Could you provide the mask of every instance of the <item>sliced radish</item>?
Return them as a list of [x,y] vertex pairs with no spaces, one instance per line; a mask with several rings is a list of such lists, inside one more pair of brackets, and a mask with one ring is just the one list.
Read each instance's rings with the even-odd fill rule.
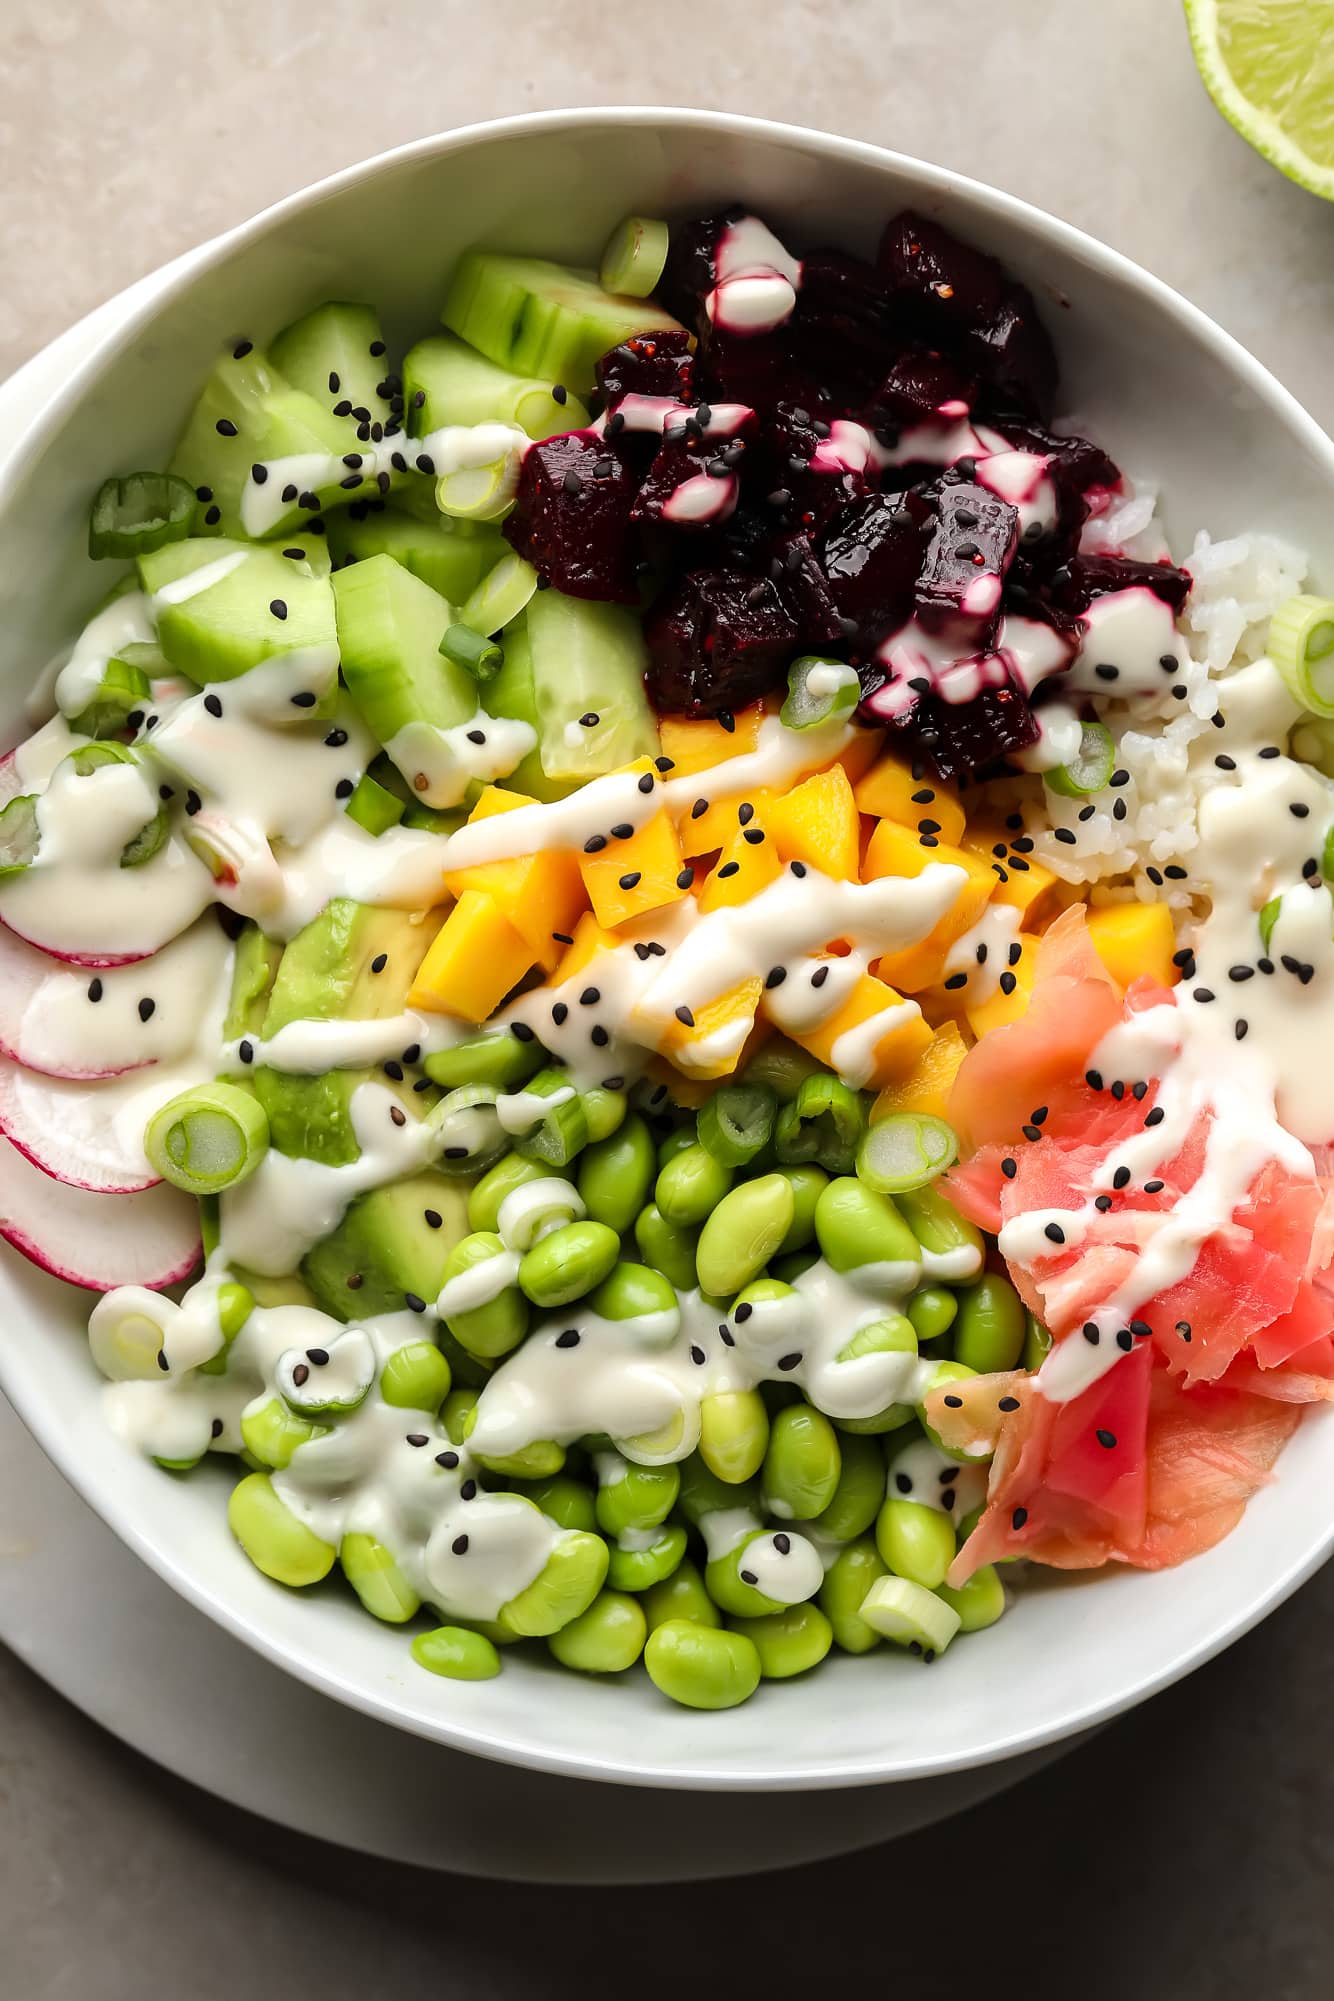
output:
[[148,951],[116,954],[102,953],[81,953],[58,948],[31,937],[6,919],[0,917],[0,923],[23,942],[42,952],[48,957],[62,963],[94,970],[102,970],[133,964],[153,955]]
[[201,1064],[163,1065],[102,1080],[67,1080],[37,1074],[6,1058],[0,1058],[0,1132],[41,1171],[66,1184],[99,1193],[131,1193],[153,1187],[159,1179],[148,1164],[142,1144],[147,1122],[158,1109],[181,1090],[201,1081],[207,1073]]
[[[49,956],[0,928],[0,1053],[48,1077],[88,1080],[113,1076],[185,1055],[199,1033],[199,1025],[225,976],[231,948],[220,927],[207,917],[153,957],[150,978],[146,961],[134,964],[144,969],[110,968],[97,975],[56,965]],[[139,1007],[146,996],[154,999],[154,1010],[145,1024]]]
[[0,757],[0,808],[11,799],[20,795],[25,788],[17,767],[17,749],[12,749]]
[[102,1293],[120,1285],[136,1284],[158,1290],[187,1278],[202,1256],[197,1204],[164,1184],[140,1193],[105,1195],[57,1183],[31,1165],[15,1147],[0,1142],[0,1236],[31,1262],[74,1285]]

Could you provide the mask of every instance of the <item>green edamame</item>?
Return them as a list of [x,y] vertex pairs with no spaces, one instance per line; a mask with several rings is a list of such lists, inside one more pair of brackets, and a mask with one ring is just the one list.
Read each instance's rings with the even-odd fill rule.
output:
[[876,1520],[875,1537],[880,1554],[890,1572],[933,1591],[942,1584],[957,1552],[954,1527],[947,1514],[919,1503],[891,1494],[885,1501]]
[[757,1512],[759,1499],[757,1486],[750,1484],[744,1486],[725,1482],[710,1469],[700,1453],[696,1451],[680,1465],[679,1507],[688,1522],[697,1528],[709,1514],[743,1507]]
[[339,1548],[339,1562],[344,1574],[366,1610],[385,1623],[402,1624],[415,1617],[422,1600],[405,1577],[392,1553],[378,1539],[366,1534],[352,1533],[343,1536]]
[[684,1706],[710,1710],[734,1707],[752,1696],[762,1676],[758,1648],[744,1634],[698,1624],[686,1619],[671,1619],[654,1629],[644,1648],[644,1663],[651,1680],[661,1693]]
[[733,1620],[731,1629],[749,1639],[757,1650],[763,1679],[785,1679],[809,1671],[826,1657],[833,1641],[831,1621],[817,1605],[806,1602],[760,1618]]
[[663,1137],[657,1148],[657,1163],[659,1172],[680,1153],[688,1149],[697,1143],[697,1132],[693,1123],[675,1128]]
[[[838,1352],[836,1359],[842,1363],[869,1353],[895,1353],[916,1354],[918,1346],[916,1332],[905,1314],[890,1312],[856,1331]],[[914,1415],[913,1407],[905,1403],[894,1403],[866,1418],[841,1418],[834,1421],[840,1431],[854,1435],[879,1435],[897,1429],[910,1422]]]
[[724,1613],[739,1617],[758,1616],[783,1610],[782,1603],[760,1590],[758,1585],[748,1582],[742,1574],[746,1569],[745,1552],[751,1543],[768,1536],[768,1530],[757,1528],[746,1534],[738,1546],[708,1561],[705,1568],[705,1582],[709,1595]]
[[675,1152],[661,1170],[655,1183],[654,1199],[660,1211],[670,1221],[687,1227],[702,1224],[732,1186],[733,1171],[714,1158],[697,1140]]
[[653,1201],[640,1210],[634,1224],[634,1233],[637,1246],[646,1263],[663,1273],[678,1292],[691,1290],[697,1282],[696,1261],[698,1232],[668,1220]]
[[796,1280],[818,1262],[820,1253],[816,1244],[797,1251],[777,1257],[773,1260],[770,1268],[772,1277],[790,1287],[795,1285]]
[[608,1569],[608,1547],[599,1535],[572,1531],[561,1538],[536,1579],[502,1607],[497,1621],[503,1629],[520,1637],[548,1637],[585,1611],[602,1588]]
[[961,1292],[953,1342],[955,1359],[978,1374],[1012,1370],[1020,1361],[1027,1334],[1027,1316],[1022,1302],[1009,1280],[999,1273],[987,1273]]
[[880,1644],[881,1635],[861,1618],[860,1609],[872,1585],[888,1573],[871,1538],[863,1536],[850,1543],[827,1570],[817,1601],[830,1622],[834,1642],[843,1652],[860,1655]]
[[388,1356],[381,1370],[379,1382],[380,1392],[384,1402],[391,1406],[436,1413],[452,1387],[452,1374],[447,1359],[431,1341],[422,1340],[404,1344]]
[[595,1504],[598,1527],[608,1536],[619,1537],[629,1530],[641,1531],[655,1528],[664,1521],[676,1503],[680,1486],[679,1469],[674,1465],[648,1467],[633,1465],[610,1454],[598,1459],[599,1483]]
[[846,1432],[840,1440],[840,1471],[837,1485],[830,1500],[813,1521],[822,1534],[840,1543],[847,1543],[864,1534],[874,1523],[885,1496],[885,1469],[880,1449],[872,1437]]
[[775,1036],[766,1041],[748,1062],[742,1076],[743,1083],[762,1085],[772,1091],[779,1102],[785,1104],[795,1099],[802,1085],[808,1078],[822,1073],[823,1065],[807,1051],[782,1036]]
[[273,1580],[302,1589],[327,1577],[336,1559],[335,1547],[316,1535],[280,1498],[266,1473],[251,1473],[239,1482],[228,1499],[228,1521],[234,1536],[254,1565]]
[[958,1299],[953,1292],[942,1286],[927,1283],[918,1287],[908,1300],[904,1310],[921,1342],[936,1341],[947,1333],[954,1322],[958,1309]]
[[751,1479],[762,1466],[769,1438],[769,1419],[764,1400],[756,1389],[716,1392],[701,1399],[698,1454],[711,1473],[723,1482],[734,1485]]
[[539,1307],[550,1308],[565,1305],[584,1296],[608,1276],[619,1257],[620,1245],[617,1233],[601,1223],[585,1220],[564,1225],[539,1240],[524,1256],[519,1267],[519,1284],[530,1300]]
[[844,1175],[830,1181],[817,1198],[814,1226],[823,1256],[837,1272],[847,1272],[869,1264],[887,1263],[909,1269],[920,1266],[920,1249],[916,1238],[891,1198],[869,1188],[853,1176]]
[[791,1222],[776,1255],[787,1256],[804,1250],[815,1242],[815,1214],[819,1196],[828,1184],[829,1176],[820,1166],[808,1164],[779,1166],[774,1170],[787,1181],[793,1193],[793,1214]]
[[903,1218],[920,1246],[932,1259],[948,1260],[948,1268],[939,1270],[934,1275],[954,1281],[965,1280],[982,1271],[985,1260],[985,1246],[981,1231],[963,1218],[937,1185],[933,1184],[900,1194],[897,1198]]
[[656,1154],[646,1122],[637,1115],[631,1115],[609,1136],[586,1147],[579,1161],[577,1187],[590,1217],[622,1234],[630,1229],[645,1202],[656,1177]]
[[567,1071],[555,1066],[541,1071],[528,1082],[525,1089],[534,1099],[557,1099],[531,1129],[515,1139],[513,1149],[523,1157],[557,1168],[567,1168],[589,1143],[587,1119],[582,1100],[573,1090]]
[[468,1196],[468,1223],[473,1232],[494,1232],[497,1228],[500,1207],[506,1196],[516,1189],[533,1181],[563,1175],[564,1170],[544,1162],[527,1159],[514,1151],[501,1157],[474,1185]]
[[937,1587],[937,1594],[958,1615],[962,1632],[980,1631],[995,1623],[1006,1610],[1005,1590],[995,1565],[983,1565],[960,1587],[952,1588],[946,1584]]
[[625,1093],[600,1086],[589,1089],[581,1094],[581,1101],[587,1128],[589,1144],[596,1144],[610,1137],[620,1126],[626,1117],[628,1109],[628,1099]]
[[588,1673],[602,1674],[624,1672],[639,1659],[648,1636],[647,1620],[638,1599],[626,1593],[603,1590],[586,1610],[550,1636],[547,1644],[554,1657],[566,1667]]
[[841,1469],[841,1457],[837,1435],[828,1418],[809,1404],[800,1403],[781,1410],[772,1422],[762,1475],[763,1500],[769,1513],[783,1519],[809,1519],[822,1512],[834,1498]]
[[594,1532],[597,1526],[595,1498],[592,1490],[581,1482],[561,1473],[527,1487],[526,1497],[562,1529]]
[[[710,1296],[729,1297],[754,1281],[779,1249],[791,1225],[795,1208],[792,1186],[782,1175],[775,1173],[737,1185],[723,1195],[702,1225],[697,1252],[697,1271],[701,1289]],[[683,1166],[687,1158],[684,1154],[676,1165]]]
[[676,1311],[678,1304],[673,1286],[661,1273],[650,1266],[625,1261],[618,1262],[591,1295],[588,1304],[599,1317],[616,1322]]
[[[634,1547],[619,1541],[609,1549],[607,1581],[617,1591],[642,1592],[670,1577],[682,1562],[687,1546],[687,1531],[678,1523],[669,1522],[661,1525],[657,1531],[630,1532]],[[651,1534],[653,1539],[645,1545],[640,1538]]]
[[492,1678],[500,1672],[501,1662],[495,1646],[483,1633],[456,1626],[443,1626],[414,1637],[411,1649],[414,1660],[425,1669],[444,1677],[463,1680],[478,1680]]
[[469,1387],[456,1387],[449,1392],[440,1411],[440,1418],[452,1445],[462,1445],[471,1426],[471,1418],[481,1392]]
[[692,1561],[682,1560],[673,1573],[647,1589],[642,1600],[650,1633],[669,1620],[684,1619],[700,1625],[717,1628],[722,1624],[722,1615],[707,1594],[701,1574]]
[[243,1444],[258,1462],[266,1467],[279,1470],[286,1469],[299,1446],[328,1434],[331,1427],[297,1415],[279,1397],[272,1397],[257,1407],[248,1407],[242,1414],[240,1428]]

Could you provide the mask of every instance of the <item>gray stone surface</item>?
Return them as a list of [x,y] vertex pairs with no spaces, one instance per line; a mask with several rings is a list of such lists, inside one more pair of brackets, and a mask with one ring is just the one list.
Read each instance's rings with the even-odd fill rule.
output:
[[[498,2001],[606,1993],[668,1994],[688,1978],[740,1994],[824,1989],[831,1975],[936,1997],[974,1986],[1089,2001],[1304,2001],[1330,1992],[1334,1799],[1328,1752],[1328,1659],[1334,1632],[1334,1575],[1327,1573],[1229,1655],[1011,1795],[910,1843],[741,1889],[721,1883],[655,1897],[475,1886],[359,1861],[223,1809],[124,1750],[0,1656],[0,2001],[220,2001],[223,1995],[357,1997],[417,1989]],[[1328,424],[1334,424],[1334,213],[1278,177],[1218,120],[1199,87],[1172,0],[1122,0],[1114,7],[1026,0],[686,0],[649,8],[570,0],[408,0],[374,9],[343,0],[246,0],[186,8],[163,0],[7,0],[0,56],[1,373],[140,273],[303,183],[386,146],[468,119],[575,102],[698,102],[829,127],[976,173],[1085,227],[1158,271],[1241,337]]]

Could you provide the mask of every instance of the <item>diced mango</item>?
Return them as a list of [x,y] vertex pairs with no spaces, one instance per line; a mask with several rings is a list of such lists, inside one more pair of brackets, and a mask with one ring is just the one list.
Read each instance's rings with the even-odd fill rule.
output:
[[784,864],[797,859],[837,880],[857,880],[861,828],[851,784],[841,764],[836,763],[801,782],[782,797],[774,799],[767,808],[766,823]]
[[747,1049],[764,984],[759,977],[748,977],[695,1011],[688,1022],[675,1017],[668,1023],[653,1024],[656,1047],[675,1067],[697,1080],[717,1079],[734,1073]]
[[[997,873],[993,900],[1018,909],[1030,929],[1039,930],[1054,917],[1062,906],[1064,886],[1053,872],[1031,854],[1014,854],[1011,844],[1016,835],[992,816],[970,823],[960,841],[961,846],[986,862]],[[998,847],[1006,852],[997,854]]]
[[486,1020],[530,969],[535,958],[531,946],[502,913],[492,897],[471,888],[458,899],[441,926],[420,965],[408,995],[408,1006],[447,1014],[477,1025]]
[[[783,873],[776,845],[756,820],[745,827],[736,827],[720,852],[718,863],[707,877],[699,893],[699,906],[702,913],[742,904],[767,887]],[[757,841],[746,838],[757,833],[764,837]]]
[[[1018,941],[1022,949],[1019,958],[1001,974],[1001,983],[987,1001],[967,1009],[966,1019],[974,1035],[979,1038],[994,1029],[1018,1021],[1028,1010],[1036,975],[1037,951],[1041,941],[1036,934],[1020,933]],[[1013,982],[1007,994],[1003,988]]]
[[835,761],[840,764],[854,786],[874,763],[879,754],[887,733],[882,729],[858,727],[848,744]]
[[573,933],[573,942],[560,961],[555,977],[555,982],[563,985],[585,970],[592,962],[604,953],[616,950],[624,941],[602,927],[591,912],[586,912],[579,921]]
[[887,749],[855,785],[856,804],[861,813],[887,818],[916,831],[935,834],[946,843],[960,845],[965,827],[965,815],[954,788],[931,776],[916,777],[912,760],[895,751]]
[[[821,1062],[847,1076],[849,1080],[878,1090],[912,1068],[932,1039],[932,1032],[913,1003],[910,1013],[897,1012],[905,1006],[899,993],[871,974],[863,974],[839,1008],[817,1027],[791,1037]],[[867,1026],[884,1017],[878,1032]]]
[[1102,962],[1124,991],[1140,975],[1147,975],[1162,986],[1171,986],[1179,979],[1179,970],[1171,963],[1177,947],[1170,909],[1160,903],[1126,902],[1087,910],[1087,933]]
[[950,1021],[936,1030],[911,1069],[882,1090],[872,1107],[870,1118],[872,1124],[892,1113],[912,1112],[944,1118],[954,1078],[967,1053],[967,1046],[956,1022]]
[[671,759],[675,768],[671,776],[684,777],[755,750],[766,711],[763,702],[756,702],[736,713],[731,731],[712,718],[689,719],[669,716],[661,719],[659,729],[662,754]]
[[694,878],[686,867],[673,818],[664,808],[625,840],[610,836],[606,847],[597,853],[578,858],[583,884],[599,924],[611,928],[678,900],[689,892]]
[[[491,896],[501,911],[530,946],[535,960],[548,973],[554,968],[564,948],[554,933],[570,933],[588,902],[576,857],[567,850],[547,849],[527,856],[445,872],[445,884],[456,898],[472,888]],[[525,796],[488,785],[469,817],[470,823],[535,803]]]
[[904,992],[915,993],[940,981],[950,945],[977,922],[997,886],[997,878],[981,858],[964,847],[954,847],[932,836],[935,846],[924,846],[921,836],[892,819],[881,819],[868,844],[863,864],[864,880],[890,875],[914,877],[934,861],[962,868],[967,878],[953,905],[921,941],[880,959],[876,969],[880,977]]
[[748,805],[759,824],[766,824],[773,794],[762,788],[755,788],[744,795],[732,795],[716,800],[706,799],[704,812],[696,813],[691,806],[678,820],[678,832],[685,854],[690,856],[710,854],[726,846],[740,824],[739,813]]

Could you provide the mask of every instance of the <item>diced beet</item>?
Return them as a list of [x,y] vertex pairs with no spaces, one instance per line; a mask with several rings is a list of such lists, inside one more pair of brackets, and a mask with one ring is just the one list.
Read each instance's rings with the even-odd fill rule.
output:
[[955,780],[982,770],[1036,740],[1039,729],[1026,697],[1004,674],[995,685],[986,687],[966,702],[952,703],[935,693],[922,694],[910,710],[888,715],[877,714],[871,684],[878,679],[874,670],[863,678],[863,687],[873,699],[864,699],[860,715],[867,722],[889,725],[917,746],[942,779]]
[[[646,477],[636,494],[630,517],[633,523],[661,523],[666,527],[698,534],[735,511],[738,472],[747,450],[743,439],[691,439],[681,435],[679,425],[676,434],[663,440]],[[696,479],[708,480],[716,491],[714,511],[700,518],[672,518],[671,505],[684,485]]]
[[837,413],[834,392],[819,370],[808,369],[795,353],[790,325],[771,332],[742,338],[714,328],[702,339],[696,367],[696,394],[702,389],[713,401],[743,402],[756,411],[764,425],[780,403],[794,404],[826,419]]
[[801,283],[790,325],[792,350],[799,363],[817,377],[836,383],[844,409],[861,401],[886,374],[902,342],[898,315],[888,286],[873,265],[842,251],[822,248],[803,258]]
[[925,629],[957,646],[960,656],[984,651],[994,636],[999,619],[1003,580],[1013,558],[1018,538],[1018,512],[1013,506],[970,480],[937,483],[935,517],[930,526],[926,550],[916,588],[917,617]]
[[774,542],[770,563],[770,575],[792,611],[799,630],[800,643],[807,647],[824,646],[845,641],[849,636],[827,580],[817,560],[810,536],[799,530]]
[[971,406],[976,393],[976,379],[938,351],[916,348],[901,355],[871,396],[860,418],[886,444],[895,443],[901,429],[916,427],[934,419],[942,403],[958,401]]
[[962,351],[993,392],[994,408],[1039,416],[1049,412],[1054,401],[1059,371],[1054,349],[1030,292],[1020,284],[1009,285],[994,318],[968,332]]
[[878,261],[893,293],[898,296],[922,330],[960,335],[993,323],[1001,310],[1006,277],[998,261],[959,240],[941,225],[910,209],[893,216],[881,238]]
[[785,529],[802,529],[817,537],[841,508],[870,490],[872,483],[863,467],[841,465],[831,444],[829,422],[801,405],[779,403],[764,425],[760,450],[756,455],[756,470],[764,475],[767,504],[776,509],[776,517]]
[[623,603],[637,603],[630,516],[638,475],[606,438],[583,430],[560,435],[531,445],[524,454],[515,504],[503,527],[508,540],[549,582],[567,595]]
[[860,649],[869,650],[904,621],[910,612],[925,545],[923,527],[930,513],[915,495],[896,496],[873,494],[852,502],[836,517],[823,540],[820,552],[822,566],[839,615],[850,624],[849,635]]
[[650,700],[659,712],[714,716],[738,710],[781,685],[787,663],[801,644],[798,626],[773,581],[742,572],[717,570],[688,573],[678,578],[651,613],[645,630],[650,662],[645,679]]
[[597,385],[608,408],[628,394],[669,397],[682,402],[693,401],[694,356],[690,335],[684,330],[664,329],[631,337],[601,356],[596,365]]
[[668,258],[655,294],[671,313],[702,336],[710,327],[704,303],[716,283],[715,250],[725,228],[745,214],[744,206],[735,204],[722,211],[692,219],[671,227]]
[[1053,602],[1065,612],[1081,613],[1097,597],[1135,586],[1147,587],[1177,614],[1181,612],[1192,587],[1192,580],[1188,573],[1167,563],[1150,563],[1117,556],[1077,555],[1050,579],[1049,588]]

